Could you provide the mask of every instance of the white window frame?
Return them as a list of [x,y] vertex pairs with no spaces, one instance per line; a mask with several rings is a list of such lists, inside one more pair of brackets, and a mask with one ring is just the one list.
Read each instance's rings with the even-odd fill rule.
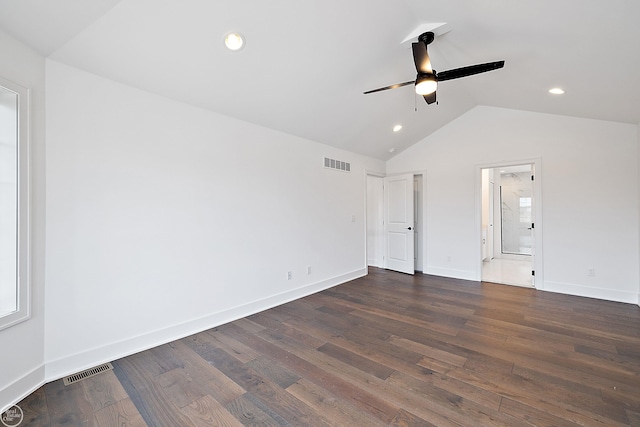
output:
[[29,107],[30,94],[29,89],[8,80],[0,78],[0,86],[4,89],[16,93],[18,102],[18,132],[17,161],[18,172],[17,187],[17,258],[17,306],[15,311],[0,317],[0,330],[7,328],[31,318],[30,273],[30,179],[30,174]]

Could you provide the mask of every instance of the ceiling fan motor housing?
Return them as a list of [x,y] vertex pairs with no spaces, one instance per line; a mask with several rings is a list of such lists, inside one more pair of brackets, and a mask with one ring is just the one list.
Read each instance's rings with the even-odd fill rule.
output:
[[433,32],[425,32],[418,37],[418,41],[423,43],[426,45],[430,44],[434,40],[435,36]]

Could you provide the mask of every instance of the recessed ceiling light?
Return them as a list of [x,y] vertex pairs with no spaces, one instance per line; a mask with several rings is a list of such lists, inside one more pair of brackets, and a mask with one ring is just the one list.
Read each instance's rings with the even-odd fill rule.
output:
[[245,44],[244,37],[239,33],[227,33],[224,38],[224,42],[227,48],[233,51],[237,51],[243,48]]
[[395,148],[391,148],[387,151],[390,153],[391,153],[395,152]]
[[549,90],[549,93],[556,95],[561,95],[565,93],[566,92],[562,89],[557,87]]
[[398,132],[402,129],[402,125],[398,124],[393,127],[393,132]]

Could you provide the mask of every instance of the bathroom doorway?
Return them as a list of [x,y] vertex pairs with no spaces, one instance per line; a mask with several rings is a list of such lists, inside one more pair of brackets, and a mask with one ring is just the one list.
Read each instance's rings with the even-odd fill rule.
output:
[[482,207],[481,211],[482,237],[482,281],[529,287],[534,287],[535,221],[535,208],[534,163],[527,163],[481,169],[482,181]]

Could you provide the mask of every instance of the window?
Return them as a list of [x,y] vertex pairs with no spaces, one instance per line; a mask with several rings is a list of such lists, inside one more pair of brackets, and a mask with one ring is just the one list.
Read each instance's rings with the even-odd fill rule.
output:
[[532,197],[519,197],[519,215],[520,223],[532,223]]
[[29,94],[28,89],[0,78],[0,330],[30,318],[29,273],[29,253],[29,148],[28,129]]

